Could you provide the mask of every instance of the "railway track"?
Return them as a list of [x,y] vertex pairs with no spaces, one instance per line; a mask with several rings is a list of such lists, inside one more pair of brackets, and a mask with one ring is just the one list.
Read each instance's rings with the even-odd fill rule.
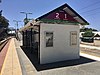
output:
[[95,56],[100,57],[100,50],[87,48],[81,47],[80,50],[80,52],[84,53]]
[[0,52],[1,52],[5,45],[6,45],[10,38],[7,38],[7,39],[0,42]]

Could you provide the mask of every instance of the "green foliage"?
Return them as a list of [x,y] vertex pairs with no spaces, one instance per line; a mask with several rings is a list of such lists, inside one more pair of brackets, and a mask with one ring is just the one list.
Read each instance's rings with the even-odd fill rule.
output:
[[84,37],[93,37],[94,35],[94,33],[92,33],[92,30],[86,30],[88,31],[84,31],[86,32],[81,35]]
[[7,22],[9,22],[4,16],[0,16],[0,25],[2,25],[4,27],[8,27],[9,23]]
[[56,24],[54,23],[61,24],[71,24],[78,25],[79,23],[78,22],[68,21],[64,20],[60,20],[56,19],[58,20],[54,19],[41,19],[42,22],[47,23]]
[[80,29],[80,32],[84,32],[89,30],[92,31],[98,31],[98,30],[91,28],[83,28],[85,29]]

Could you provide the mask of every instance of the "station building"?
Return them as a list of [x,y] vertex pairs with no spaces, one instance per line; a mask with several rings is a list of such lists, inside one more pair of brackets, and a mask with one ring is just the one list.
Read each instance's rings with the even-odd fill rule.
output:
[[67,4],[65,4],[51,11],[46,14],[43,14],[45,15],[39,17],[35,20],[33,20],[29,22],[22,28],[19,30],[22,32],[23,36],[23,46],[26,47],[30,47],[32,51],[32,52],[37,54],[37,58],[40,64],[43,64],[55,62],[69,60],[78,59],[80,58],[79,51],[80,53],[79,39],[80,25],[88,25],[89,23],[76,12]]

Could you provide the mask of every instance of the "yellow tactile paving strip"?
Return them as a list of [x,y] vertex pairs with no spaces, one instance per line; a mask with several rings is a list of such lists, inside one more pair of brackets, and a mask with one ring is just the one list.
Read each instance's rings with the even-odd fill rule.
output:
[[5,58],[4,63],[2,68],[1,73],[0,75],[22,75],[21,69],[18,57],[15,45],[14,38],[12,38],[9,46],[8,51]]

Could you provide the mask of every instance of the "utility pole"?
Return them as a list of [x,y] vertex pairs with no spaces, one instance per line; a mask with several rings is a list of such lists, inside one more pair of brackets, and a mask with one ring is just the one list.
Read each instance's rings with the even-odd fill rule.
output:
[[29,14],[33,14],[31,13],[23,12],[19,12],[26,15],[25,19],[24,20],[24,25],[26,25],[29,21],[28,17],[26,16]]
[[18,30],[18,23],[22,21],[13,20],[13,22],[16,22],[16,26],[17,26],[16,30]]
[[18,23],[22,21],[13,20],[14,23],[15,21],[17,26],[16,31],[16,36],[17,40],[19,40],[18,33]]
[[0,12],[0,16],[2,16],[2,9]]
[[[2,9],[0,12],[0,17],[2,14]],[[0,0],[0,4],[1,2],[1,0]]]

